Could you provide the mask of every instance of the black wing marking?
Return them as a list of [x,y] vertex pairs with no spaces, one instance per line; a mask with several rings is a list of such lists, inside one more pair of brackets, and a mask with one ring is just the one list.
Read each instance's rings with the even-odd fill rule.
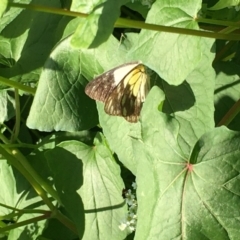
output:
[[107,114],[112,115],[119,116],[123,116],[127,121],[132,122],[137,122],[139,118],[140,112],[148,90],[149,84],[149,80],[143,65],[139,62],[134,62],[130,63],[127,63],[110,70],[107,72],[97,77],[92,81],[88,83],[85,89],[85,93],[90,97],[95,100],[101,101],[105,103],[104,109]]
[[[121,81],[120,81],[116,83],[114,74],[116,70],[124,68],[126,66],[133,66],[134,69],[138,64],[141,64],[138,62],[130,62],[132,63],[127,63],[114,68],[108,71],[97,77],[90,82],[89,82],[85,88],[85,93],[90,97],[95,100],[105,102],[108,96]],[[127,72],[124,74],[126,75],[129,73]],[[123,74],[123,78],[125,77]]]
[[85,88],[85,93],[90,97],[95,100],[96,100],[104,102],[111,91],[116,87],[113,77],[113,72],[111,71],[99,76],[92,81],[88,83],[86,87]]
[[104,108],[105,112],[111,115],[120,116],[122,116],[121,101],[125,90],[124,89],[124,85],[122,80],[118,85],[108,96],[105,102],[105,106]]
[[[104,107],[105,112],[111,115],[123,116],[127,121],[132,122],[136,122],[138,121],[143,102],[145,99],[145,90],[143,92],[143,88],[144,90],[146,84],[148,84],[147,80],[148,81],[146,73],[141,71],[140,67],[136,73],[138,75],[137,79],[135,83],[131,84],[127,81],[125,88],[124,85],[124,79],[120,82],[116,88],[114,88],[107,98],[105,104],[105,109]],[[137,96],[136,97],[133,93],[133,89],[138,86],[137,92]],[[130,73],[125,76],[126,80],[127,78]]]

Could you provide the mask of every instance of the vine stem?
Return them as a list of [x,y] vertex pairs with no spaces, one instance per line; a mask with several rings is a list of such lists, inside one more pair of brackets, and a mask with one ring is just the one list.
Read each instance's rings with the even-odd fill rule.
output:
[[[165,32],[181,34],[197,36],[210,38],[226,40],[230,40],[239,41],[240,39],[240,35],[238,34],[230,34],[210,32],[199,30],[182,28],[166,26],[159,25],[155,24],[145,23],[141,21],[129,20],[131,19],[118,18],[116,22],[115,23],[115,27],[128,27],[138,29],[144,29],[162,32],[162,31]],[[9,5],[10,7],[14,7],[34,10],[37,11],[50,13],[62,15],[67,16],[87,18],[89,14],[71,11],[70,11],[66,9],[62,9],[37,5],[30,4],[10,3]],[[236,27],[236,23],[233,23],[229,22],[224,24],[225,25],[229,26],[230,23],[232,27]],[[223,25],[223,21],[219,21],[215,20],[215,24]],[[204,20],[202,19],[197,20],[203,22]]]

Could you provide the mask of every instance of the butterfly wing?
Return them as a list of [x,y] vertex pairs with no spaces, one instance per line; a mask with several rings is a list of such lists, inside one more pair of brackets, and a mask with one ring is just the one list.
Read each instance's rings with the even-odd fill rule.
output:
[[140,100],[139,96],[134,96],[131,91],[130,86],[127,86],[127,88],[124,88],[124,84],[121,82],[113,91],[108,97],[105,104],[105,109],[104,107],[105,112],[111,115],[122,116],[128,121],[131,122],[137,122],[140,114],[141,106],[142,108],[142,103]]
[[101,101],[105,103],[104,111],[110,115],[123,116],[128,122],[137,122],[141,111],[142,104],[145,100],[145,97],[149,89],[149,78],[145,71],[145,67],[139,62],[134,62],[130,63],[127,63],[110,70],[107,72],[99,76],[89,83],[87,85],[85,89],[85,93],[90,97],[95,100]]
[[115,82],[111,80],[113,79],[113,73],[110,71],[104,74],[99,76],[92,81],[88,83],[86,87],[85,88],[85,93],[90,97],[95,100],[102,101],[100,102],[105,102],[106,99],[109,94],[116,86]]
[[105,101],[109,95],[113,90],[127,74],[130,71],[134,68],[139,65],[139,62],[134,62],[130,63],[127,63],[119,66],[108,71],[97,77],[90,82],[89,82],[85,88],[85,93],[90,97],[95,100],[105,102]]
[[132,122],[136,122],[138,121],[142,105],[149,90],[149,78],[145,71],[145,67],[140,63],[138,66],[131,70],[113,90],[106,99],[105,104],[105,112],[111,115],[123,116],[127,121]]

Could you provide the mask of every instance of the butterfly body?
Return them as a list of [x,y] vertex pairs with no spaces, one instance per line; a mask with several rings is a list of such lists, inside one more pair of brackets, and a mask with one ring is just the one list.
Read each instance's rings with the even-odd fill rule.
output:
[[123,116],[128,122],[137,122],[139,117],[142,105],[145,100],[147,94],[149,90],[149,77],[146,72],[144,65],[139,62],[130,62],[132,63],[127,63],[110,70],[97,77],[92,81],[88,83],[85,89],[85,93],[90,97],[95,100],[101,101],[105,103],[104,111],[110,115]]

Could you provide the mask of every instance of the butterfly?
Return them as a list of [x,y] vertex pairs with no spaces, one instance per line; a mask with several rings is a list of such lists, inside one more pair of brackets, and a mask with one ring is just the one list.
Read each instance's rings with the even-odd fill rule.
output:
[[149,76],[146,72],[145,66],[140,62],[131,62],[119,66],[112,69],[108,71],[97,77],[87,84],[85,88],[85,93],[91,98],[105,103],[104,109],[107,114],[111,115],[120,116],[124,117],[127,121],[132,122],[136,122],[138,121],[143,102],[144,102],[150,88],[150,81]]

